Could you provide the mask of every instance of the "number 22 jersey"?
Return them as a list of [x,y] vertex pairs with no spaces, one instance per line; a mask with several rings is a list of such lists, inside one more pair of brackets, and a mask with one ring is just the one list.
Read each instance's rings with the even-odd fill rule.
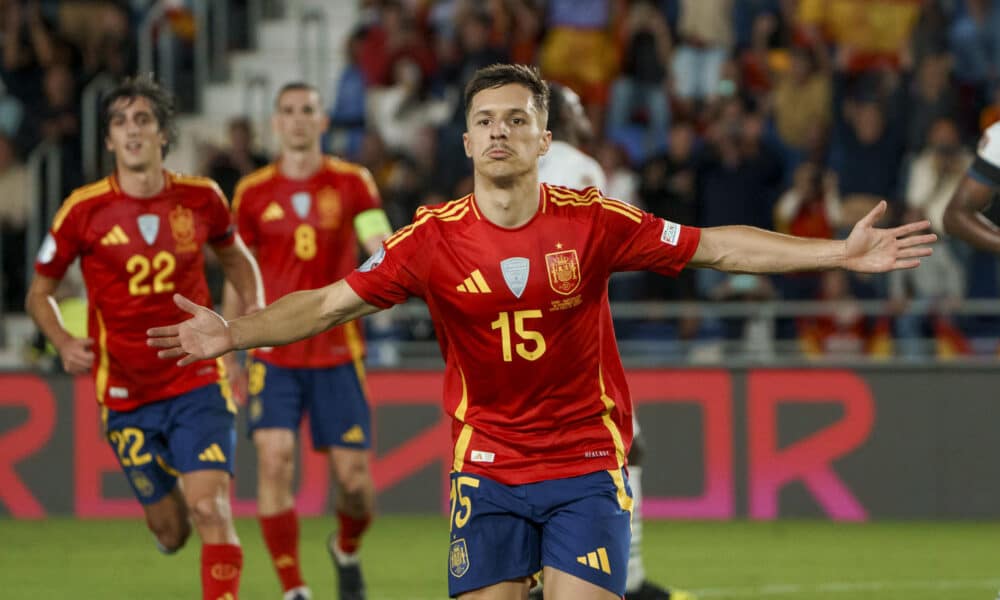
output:
[[185,320],[191,316],[174,305],[173,294],[179,292],[200,305],[210,305],[211,299],[205,278],[203,245],[207,242],[219,248],[232,244],[234,239],[227,202],[218,186],[208,178],[184,176],[166,170],[164,190],[150,198],[135,198],[123,193],[114,175],[79,189],[69,196],[56,214],[48,237],[43,243],[36,262],[37,273],[60,280],[71,263],[79,256],[88,298],[88,334],[94,341],[94,374],[98,401],[114,410],[125,411],[219,381],[217,361],[201,361],[179,368],[173,360],[160,359],[146,340],[146,329]]
[[473,196],[418,211],[412,223],[387,239],[381,251],[346,278],[347,283],[367,302],[383,309],[415,295],[427,301],[445,361],[444,409],[453,418],[454,470],[484,475],[502,483],[513,485],[621,468],[632,439],[632,408],[615,340],[607,294],[609,276],[614,271],[649,270],[675,277],[697,249],[701,231],[662,220],[621,202],[603,197],[596,188],[577,190],[541,184],[538,211],[528,223],[516,229],[503,229],[481,216]]

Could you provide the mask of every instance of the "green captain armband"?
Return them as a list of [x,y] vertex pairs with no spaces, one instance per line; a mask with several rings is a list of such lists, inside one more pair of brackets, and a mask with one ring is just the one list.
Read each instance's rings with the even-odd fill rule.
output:
[[354,226],[358,239],[362,242],[369,239],[374,236],[381,235],[389,236],[392,232],[391,226],[385,213],[381,208],[374,208],[365,211],[355,216],[354,221]]

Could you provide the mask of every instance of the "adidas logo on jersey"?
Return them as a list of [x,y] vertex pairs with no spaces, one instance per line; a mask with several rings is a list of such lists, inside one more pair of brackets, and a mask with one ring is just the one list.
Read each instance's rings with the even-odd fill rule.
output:
[[611,574],[611,570],[607,553],[605,547],[599,547],[595,551],[589,552],[585,555],[577,557],[577,562],[588,566],[594,569],[602,571],[607,574]]
[[492,291],[483,276],[479,269],[477,269],[471,273],[470,277],[466,278],[463,283],[455,287],[459,292],[474,293],[491,293]]
[[101,246],[120,245],[126,244],[130,241],[128,237],[119,225],[115,225],[100,241]]
[[215,443],[214,443],[197,456],[201,462],[226,462],[226,458],[220,447]]
[[280,220],[284,218],[285,214],[280,205],[275,202],[271,202],[264,211],[261,218],[262,222],[267,222]]
[[365,435],[360,425],[354,425],[343,434],[341,438],[343,442],[359,444],[365,442]]

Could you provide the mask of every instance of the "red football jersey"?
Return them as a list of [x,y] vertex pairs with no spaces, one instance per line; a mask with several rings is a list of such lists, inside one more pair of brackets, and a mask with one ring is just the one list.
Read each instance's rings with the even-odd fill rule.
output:
[[114,175],[77,190],[67,198],[55,216],[49,234],[39,252],[35,268],[39,274],[59,279],[78,256],[88,296],[88,328],[97,358],[94,371],[98,401],[115,410],[126,411],[221,380],[216,360],[202,361],[180,368],[173,361],[157,358],[157,350],[147,345],[146,329],[186,320],[191,317],[173,303],[173,293],[181,293],[200,305],[212,305],[204,273],[204,243],[224,248],[234,242],[227,202],[217,184],[206,178],[185,176],[167,171],[165,189],[152,198],[131,198],[121,190]]
[[[248,246],[255,249],[262,275],[268,304],[291,292],[322,287],[343,278],[357,266],[359,257],[353,218],[365,211],[381,207],[381,202],[373,179],[365,168],[337,159],[327,158],[319,171],[308,179],[299,181],[284,177],[275,163],[244,177],[234,193],[233,208],[238,231]],[[277,365],[292,368],[337,366],[364,356],[364,344],[358,322],[351,322],[295,343],[254,352],[257,357]]]
[[531,221],[516,229],[503,229],[482,217],[473,196],[418,211],[413,222],[384,242],[383,249],[346,280],[366,302],[384,308],[416,295],[427,302],[446,364],[444,408],[453,418],[454,470],[481,474],[508,485],[575,476],[622,467],[632,438],[632,408],[613,331],[607,292],[611,272],[644,269],[675,277],[696,251],[701,231],[663,220],[616,200],[604,198],[595,187],[580,191],[542,184],[538,211]]

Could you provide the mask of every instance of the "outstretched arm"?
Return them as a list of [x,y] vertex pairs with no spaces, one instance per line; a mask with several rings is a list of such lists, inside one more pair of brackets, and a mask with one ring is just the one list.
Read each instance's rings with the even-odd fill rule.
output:
[[995,253],[1000,253],[1000,228],[981,213],[988,207],[994,195],[994,188],[966,175],[953,195],[944,213],[944,225],[947,232],[967,242],[977,248]]
[[215,312],[194,303],[179,294],[173,297],[179,307],[193,315],[191,319],[175,325],[153,328],[147,331],[149,345],[163,349],[158,353],[161,358],[181,358],[178,364],[182,366],[199,360],[216,357],[231,351],[257,347],[283,345],[309,337],[329,328],[377,311],[378,307],[366,303],[345,281],[341,280],[322,288],[288,294],[260,311],[228,322]]
[[728,272],[773,273],[841,268],[864,272],[880,272],[918,267],[921,257],[929,256],[933,251],[927,246],[938,239],[934,234],[911,235],[925,230],[930,226],[928,221],[915,222],[890,229],[879,229],[872,226],[885,212],[887,204],[883,201],[858,222],[846,240],[827,240],[796,237],[745,226],[730,226],[703,229],[698,247],[690,263],[691,267],[706,267]]

